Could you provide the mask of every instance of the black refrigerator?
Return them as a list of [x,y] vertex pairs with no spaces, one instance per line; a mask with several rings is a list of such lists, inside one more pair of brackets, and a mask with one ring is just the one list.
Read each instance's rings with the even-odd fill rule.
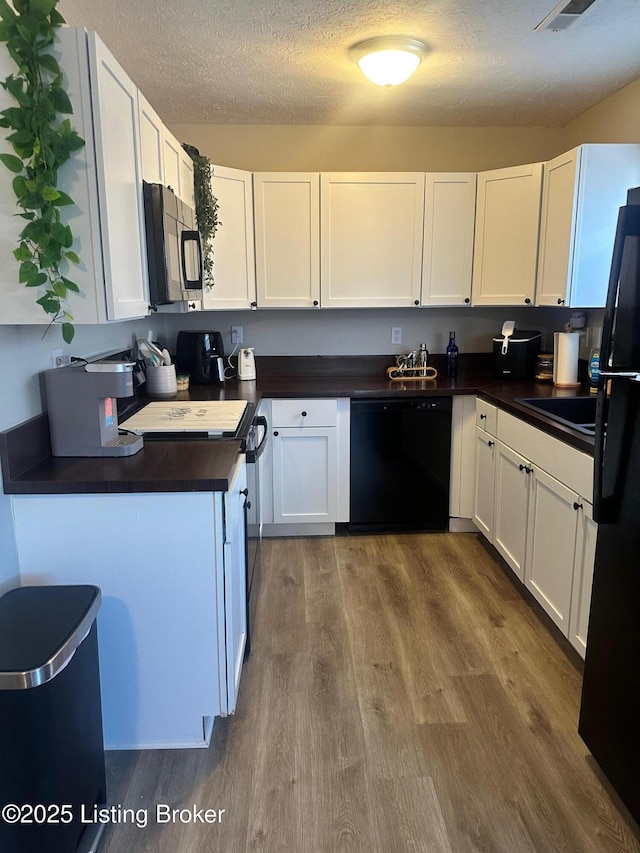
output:
[[594,519],[599,522],[579,727],[580,734],[604,773],[636,821],[640,824],[640,187],[629,191],[627,205],[620,209],[614,247],[601,350],[594,461]]

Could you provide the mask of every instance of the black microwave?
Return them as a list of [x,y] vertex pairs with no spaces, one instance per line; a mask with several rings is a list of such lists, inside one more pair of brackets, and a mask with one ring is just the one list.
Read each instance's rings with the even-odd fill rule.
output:
[[172,190],[160,184],[143,182],[143,189],[150,296],[150,304],[165,304],[197,298],[195,291],[203,291],[203,265],[200,235],[197,229],[195,211],[177,197]]

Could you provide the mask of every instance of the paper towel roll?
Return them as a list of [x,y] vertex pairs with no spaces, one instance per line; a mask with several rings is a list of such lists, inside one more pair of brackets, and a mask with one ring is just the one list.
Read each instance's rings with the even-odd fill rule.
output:
[[580,384],[577,379],[578,369],[580,332],[554,332],[554,385],[561,387],[579,387]]

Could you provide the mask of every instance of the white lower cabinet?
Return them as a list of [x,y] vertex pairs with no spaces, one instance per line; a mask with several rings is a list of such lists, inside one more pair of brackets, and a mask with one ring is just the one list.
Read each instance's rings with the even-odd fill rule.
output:
[[581,498],[579,502],[576,536],[576,546],[574,564],[569,627],[569,640],[582,657],[585,657],[595,557],[597,533],[597,525],[593,518],[593,509],[592,504]]
[[526,520],[528,516],[529,498],[529,480],[533,469],[529,461],[501,442],[496,441],[495,452],[494,508],[493,544],[519,579],[524,582],[525,572]]
[[573,505],[578,504],[578,495],[542,470],[535,469],[532,476],[530,507],[527,526],[527,554],[525,576],[525,584],[557,626],[568,636],[576,540],[577,512]]
[[348,398],[332,399],[276,399],[269,401],[270,407],[267,417],[270,421],[271,442],[264,470],[261,470],[263,526],[264,535],[319,535],[332,532],[336,522],[348,522],[349,502],[349,438],[350,406]]
[[[104,739],[106,749],[139,749],[207,747],[215,716],[233,713],[236,705],[246,634],[246,569],[244,541],[246,470],[244,456],[239,456],[226,493],[218,492],[13,496],[12,505],[21,584],[95,584],[102,589],[102,605],[97,619],[98,628]],[[70,547],[53,547],[63,530]]]
[[489,541],[493,541],[494,517],[495,471],[495,438],[479,427],[476,427],[476,438],[477,442],[476,451],[475,507],[474,516],[474,521],[479,529]]
[[591,504],[581,496],[591,493],[593,474],[592,458],[499,409],[494,419],[495,407],[478,400],[478,423],[495,427],[495,437],[483,426],[477,426],[476,503],[474,520],[479,530],[493,545],[513,571],[581,655],[585,655],[597,526],[593,521]]
[[273,521],[277,523],[336,522],[337,452],[335,427],[296,427],[275,429],[273,444],[273,496],[274,500]]

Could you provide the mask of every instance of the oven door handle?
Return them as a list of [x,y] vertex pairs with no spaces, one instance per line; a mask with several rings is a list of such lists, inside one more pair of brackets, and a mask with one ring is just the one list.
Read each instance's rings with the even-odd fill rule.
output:
[[268,423],[267,418],[263,415],[259,415],[254,418],[252,423],[256,428],[262,426],[264,429],[264,434],[259,444],[252,452],[252,459],[255,461],[260,457],[265,450],[268,436]]

